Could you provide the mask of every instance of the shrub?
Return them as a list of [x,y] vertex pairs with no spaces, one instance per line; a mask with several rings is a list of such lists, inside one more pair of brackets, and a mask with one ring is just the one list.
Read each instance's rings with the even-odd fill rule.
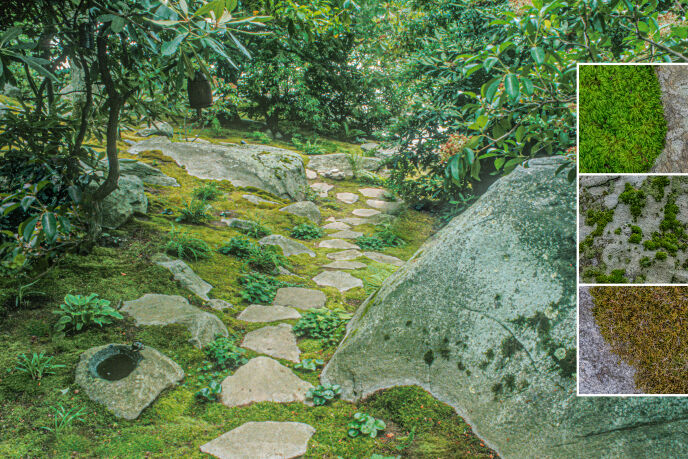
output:
[[33,380],[41,380],[44,375],[51,374],[55,374],[55,369],[61,368],[65,365],[52,364],[53,357],[47,357],[42,353],[38,354],[34,353],[30,359],[26,354],[20,354],[17,358],[17,362],[15,368],[15,370],[29,374]]
[[338,338],[343,334],[344,324],[353,316],[345,312],[340,309],[332,310],[324,308],[313,310],[308,312],[294,325],[293,330],[296,335],[300,337],[308,337],[322,340],[329,342]]
[[381,420],[375,418],[365,413],[358,412],[354,414],[354,420],[349,423],[347,432],[350,437],[355,438],[362,434],[367,435],[373,438],[377,437],[378,431],[382,431],[386,428],[386,424]]
[[199,224],[204,223],[212,218],[212,214],[210,212],[211,206],[204,200],[193,199],[189,202],[185,201],[183,205],[179,210],[181,215],[175,219],[178,222],[182,222],[186,223]]
[[168,240],[164,247],[165,252],[184,260],[193,261],[210,258],[212,250],[206,242],[198,238],[192,236],[187,233],[176,231],[173,226],[168,235]]
[[200,201],[211,201],[215,200],[222,195],[222,191],[220,190],[215,182],[211,182],[195,188],[193,189],[192,194],[193,198]]
[[326,404],[330,401],[337,397],[341,394],[341,387],[338,385],[323,384],[325,385],[319,385],[315,387],[310,388],[306,394],[306,398],[312,400],[315,406],[321,406]]
[[59,306],[59,309],[51,311],[55,314],[60,316],[55,326],[56,331],[60,332],[69,331],[80,331],[84,328],[95,324],[101,327],[106,324],[112,323],[114,319],[123,319],[122,315],[110,306],[110,301],[98,298],[97,294],[93,293],[87,296],[69,294],[65,296],[64,303]]
[[270,304],[274,299],[277,289],[283,287],[292,286],[292,284],[280,281],[272,277],[258,273],[250,273],[239,278],[239,282],[242,287],[240,294],[243,299],[250,303],[257,304]]
[[290,235],[295,238],[303,240],[311,240],[319,238],[323,236],[323,230],[319,227],[308,223],[304,223],[294,226],[291,231]]
[[652,259],[651,259],[648,257],[644,257],[639,260],[639,265],[642,267],[648,267],[652,265]]
[[226,337],[217,337],[214,341],[208,344],[204,349],[207,357],[219,368],[232,370],[244,364],[248,361],[244,356],[245,350],[236,346],[232,340]]
[[621,283],[628,283],[628,279],[625,276],[625,269],[617,269],[612,271],[609,275],[604,274],[600,274],[596,276],[596,283],[608,283],[612,284]]

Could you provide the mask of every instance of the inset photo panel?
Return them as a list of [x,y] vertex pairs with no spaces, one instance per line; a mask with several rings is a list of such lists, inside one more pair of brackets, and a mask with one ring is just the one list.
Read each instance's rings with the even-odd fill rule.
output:
[[685,118],[688,111],[688,64],[579,64],[579,173],[688,173],[688,123]]
[[688,284],[688,175],[581,175],[579,181],[579,283],[584,284]]

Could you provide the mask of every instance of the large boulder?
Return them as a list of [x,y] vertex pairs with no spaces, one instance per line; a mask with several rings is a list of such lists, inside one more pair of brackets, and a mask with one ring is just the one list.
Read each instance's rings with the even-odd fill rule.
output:
[[140,130],[136,132],[136,135],[143,137],[147,137],[156,135],[169,137],[173,137],[174,131],[172,127],[169,123],[160,121],[154,121],[151,125]]
[[308,167],[323,176],[328,176],[334,171],[341,173],[343,178],[350,178],[354,176],[356,171],[364,170],[367,171],[377,171],[382,167],[383,163],[379,158],[360,156],[350,156],[344,153],[334,153],[336,154],[316,155],[310,156]]
[[179,187],[177,180],[164,174],[158,169],[152,166],[142,162],[128,159],[120,160],[120,175],[131,175],[139,177],[144,184]]
[[238,145],[232,144],[218,145],[210,143],[188,142],[172,142],[164,137],[153,137],[130,146],[129,153],[134,154],[151,150],[159,150],[176,161],[180,166],[185,167],[189,174],[203,179],[228,180],[236,187],[254,187],[283,198],[299,201],[304,199],[307,184],[303,163],[299,155],[287,150],[269,146],[246,144]]
[[676,398],[580,398],[576,396],[576,185],[567,181],[566,174],[554,174],[564,160],[557,158],[536,159],[494,183],[474,205],[458,216],[419,249],[412,259],[387,279],[380,289],[362,304],[347,328],[346,337],[324,370],[321,382],[341,384],[343,399],[358,400],[378,390],[397,385],[418,385],[452,406],[499,455],[506,458],[627,457],[680,457],[688,455],[685,433],[688,423],[688,401]]
[[143,183],[140,178],[133,175],[121,175],[118,180],[118,187],[102,201],[102,226],[111,229],[116,229],[128,221],[135,213],[144,214],[147,212],[148,201],[144,191]]

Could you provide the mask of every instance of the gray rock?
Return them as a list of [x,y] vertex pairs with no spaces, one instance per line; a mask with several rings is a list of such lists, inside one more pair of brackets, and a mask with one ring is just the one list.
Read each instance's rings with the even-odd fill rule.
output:
[[261,197],[255,195],[249,194],[245,194],[241,196],[248,201],[252,203],[257,205],[262,204],[278,204],[277,202],[265,199]]
[[271,322],[292,319],[299,319],[301,316],[295,309],[283,306],[266,306],[252,304],[245,309],[236,317],[240,320],[248,322]]
[[578,388],[580,394],[636,394],[643,393],[634,385],[635,369],[626,363],[617,355],[612,352],[611,348],[601,334],[592,314],[593,300],[588,287],[580,286],[579,326],[579,365]]
[[323,226],[323,229],[332,230],[344,230],[349,229],[352,227],[351,226],[343,222],[334,221]]
[[321,220],[321,214],[319,209],[317,205],[310,201],[300,201],[280,209],[280,212],[284,212],[298,216],[306,218],[315,224],[319,224]]
[[684,66],[657,66],[656,68],[662,94],[662,101],[667,127],[664,150],[656,159],[650,172],[665,173],[683,173],[688,172],[688,75]]
[[231,228],[236,228],[241,230],[246,231],[253,229],[255,225],[255,222],[248,220],[241,219],[235,218],[222,218],[221,221]]
[[267,326],[250,332],[245,335],[243,340],[241,346],[247,349],[273,357],[288,360],[294,362],[299,362],[300,351],[296,343],[296,338],[292,330],[292,326],[287,324],[282,323],[274,326]]
[[[341,178],[349,178],[353,177],[354,173],[349,156],[343,153],[334,153],[336,154],[317,155],[309,156],[310,160],[308,164],[308,168],[314,170],[321,175],[326,176],[336,170],[335,175],[341,175]],[[360,156],[356,156],[355,160],[359,170],[376,171],[382,167],[382,161],[377,158],[372,158]]]
[[155,137],[137,143],[128,150],[132,155],[143,151],[158,150],[175,160],[180,166],[184,166],[189,174],[203,179],[228,180],[236,187],[255,187],[282,198],[301,200],[305,197],[304,190],[307,184],[302,159],[297,153],[274,147],[259,145],[230,145],[200,144],[193,142],[171,142],[165,137]]
[[346,269],[344,270],[359,269],[366,268],[367,266],[366,264],[359,262],[351,261],[337,260],[339,261],[334,261],[330,263],[323,266],[323,268],[332,269]]
[[132,175],[121,175],[118,180],[118,187],[102,201],[102,226],[109,229],[114,229],[118,228],[129,220],[134,214],[145,214],[147,211],[148,201],[144,191],[143,183],[140,178]]
[[403,208],[403,202],[395,202],[387,201],[372,199],[368,199],[366,202],[369,206],[388,214],[396,214],[400,212]]
[[[140,178],[144,184],[179,187],[179,183],[172,177],[165,175],[158,169],[148,164],[139,161],[127,159],[120,159],[120,175],[132,175]],[[103,162],[104,166],[108,166],[106,162]]]
[[222,390],[220,396],[221,403],[228,407],[243,406],[259,402],[271,402],[282,403],[299,402],[304,403],[306,399],[306,393],[312,385],[296,376],[291,370],[269,357],[260,356],[252,359],[247,363],[239,368],[234,374],[227,377],[222,383]]
[[[362,234],[364,233],[346,229],[332,234],[327,235],[332,238],[351,239],[356,239],[364,235]],[[358,246],[354,247],[358,249]]]
[[574,184],[555,172],[565,159],[544,158],[529,161],[529,168],[517,167],[512,173],[496,181],[481,198],[423,245],[411,260],[389,277],[377,292],[362,304],[348,326],[346,337],[323,372],[321,382],[341,384],[343,399],[357,400],[380,389],[397,385],[417,384],[457,410],[472,425],[475,432],[502,457],[680,457],[688,454],[686,438],[688,400],[673,398],[589,398],[576,396],[576,196]]
[[348,224],[352,226],[358,226],[366,224],[374,224],[373,220],[363,218],[353,217],[346,217],[348,218],[343,218],[342,217],[341,222]]
[[338,193],[337,192],[336,197],[338,200],[347,204],[352,204],[358,201],[359,197],[359,196],[353,193],[345,192],[341,192],[343,193]]
[[377,210],[371,209],[356,209],[351,212],[356,216],[359,217],[371,217],[380,214],[381,212]]
[[313,180],[317,178],[317,174],[315,171],[308,169],[305,170],[306,176],[306,178],[309,180]]
[[[92,400],[103,405],[116,416],[129,420],[136,419],[146,407],[154,401],[162,391],[180,382],[184,376],[184,372],[180,366],[157,350],[147,346],[139,352],[141,359],[135,369],[127,376],[119,380],[111,381],[99,377],[94,367],[94,363],[104,357],[118,353],[118,348],[129,348],[130,346],[115,344],[106,345],[90,348],[82,354],[76,368],[75,381],[83,389],[85,394]],[[94,362],[90,360],[95,356]]]
[[297,308],[302,310],[315,309],[324,307],[326,302],[326,296],[323,292],[319,290],[296,287],[284,287],[277,290],[273,305],[277,305]]
[[348,249],[350,250],[345,250],[340,252],[330,253],[329,252],[326,256],[329,260],[342,261],[352,260],[361,257],[363,254],[358,250],[352,249]]
[[383,189],[379,188],[362,188],[358,191],[364,196],[370,198],[379,198],[384,197],[387,193],[387,191]]
[[192,336],[189,341],[198,348],[203,348],[218,336],[228,336],[228,330],[222,321],[215,315],[201,310],[191,304],[183,297],[175,295],[146,294],[138,299],[124,302],[121,311],[131,315],[135,320],[137,326],[146,325],[159,325],[180,324],[187,327]]
[[173,137],[174,131],[171,125],[166,122],[158,121],[154,121],[151,126],[142,129],[136,132],[136,136],[137,135],[141,137],[158,136]]
[[220,459],[291,459],[300,457],[306,454],[308,441],[315,432],[314,428],[306,424],[294,422],[279,422],[267,421],[265,422],[249,422],[242,425],[205,444],[200,447],[201,452],[212,455]]
[[233,309],[234,307],[232,304],[224,300],[220,299],[210,299],[208,302],[208,307],[209,305],[212,309],[221,311],[227,309]]
[[311,257],[315,257],[315,252],[304,245],[281,235],[272,234],[263,238],[257,242],[261,245],[275,245],[281,248],[285,256],[290,256],[302,254],[307,254]]
[[341,292],[344,292],[357,287],[362,287],[363,283],[361,279],[357,278],[346,272],[342,271],[324,271],[313,278],[313,281],[322,286],[330,286],[335,288]]
[[379,144],[375,142],[367,142],[362,144],[361,143],[360,147],[364,152],[372,151],[376,150],[379,146]]
[[321,241],[318,245],[319,248],[336,249],[358,249],[358,246],[342,239],[330,239]]
[[390,264],[396,266],[404,266],[404,261],[396,257],[376,252],[364,252],[363,255],[367,258],[376,262]]
[[213,287],[202,279],[183,261],[179,259],[173,259],[164,254],[157,254],[151,259],[157,264],[169,270],[172,274],[175,280],[183,287],[191,291],[201,298],[207,301],[209,300],[208,294]]
[[319,183],[314,183],[310,185],[311,189],[319,193],[319,197],[326,197],[328,196],[328,192],[334,187],[333,185],[321,182],[317,182]]

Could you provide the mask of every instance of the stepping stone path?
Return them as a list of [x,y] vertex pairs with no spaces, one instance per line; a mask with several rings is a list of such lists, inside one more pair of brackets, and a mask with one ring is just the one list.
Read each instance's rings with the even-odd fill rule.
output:
[[224,379],[220,396],[221,403],[228,407],[243,406],[256,402],[271,402],[284,403],[297,402],[306,403],[306,393],[313,385],[301,379],[289,369],[275,360],[268,357],[261,356],[252,359],[246,364],[242,366],[233,374]]
[[359,250],[351,249],[340,252],[330,253],[325,256],[330,260],[341,261],[352,260],[361,257],[363,254]]
[[353,261],[349,261],[340,260],[329,263],[323,266],[324,268],[333,269],[360,269],[368,267],[364,263]]
[[201,446],[200,450],[204,453],[223,459],[291,459],[300,457],[306,454],[308,442],[315,432],[314,428],[306,424],[294,422],[279,422],[267,421],[265,422],[248,422]]
[[221,310],[229,309],[233,309],[234,307],[232,304],[224,300],[220,299],[211,299],[207,304],[213,309],[223,311]]
[[329,190],[330,190],[335,187],[333,185],[321,182],[317,182],[310,185],[311,189],[319,193],[319,197],[327,197],[328,195]]
[[342,239],[332,239],[321,241],[318,245],[319,248],[336,249],[358,249],[358,246]]
[[292,330],[292,326],[287,324],[282,323],[275,326],[268,326],[253,331],[246,334],[241,344],[241,347],[274,357],[283,359],[298,363],[300,356],[300,351],[296,343],[296,338]]
[[363,255],[367,258],[380,263],[384,263],[393,265],[398,266],[403,266],[405,262],[402,260],[396,257],[376,252],[364,252]]
[[322,291],[318,290],[296,287],[284,287],[277,290],[273,305],[278,306],[294,307],[303,310],[323,308],[326,302],[326,296]]
[[330,230],[344,230],[349,229],[352,227],[351,226],[343,222],[336,222],[336,221],[327,224],[323,226],[323,229]]
[[398,212],[402,209],[403,205],[401,202],[392,202],[388,201],[368,199],[366,202],[369,206],[380,210],[386,213],[393,214]]
[[283,306],[274,306],[250,305],[236,317],[239,318],[237,319],[248,322],[271,322],[290,319],[298,319],[302,316],[295,309]]
[[282,235],[273,234],[262,238],[257,242],[261,245],[274,245],[278,246],[282,249],[284,256],[290,256],[303,254],[307,254],[311,257],[315,257],[317,255],[313,251],[304,245],[288,238]]
[[177,259],[173,259],[165,254],[157,254],[152,257],[152,261],[159,265],[164,267],[172,273],[174,279],[183,287],[191,291],[201,298],[207,301],[209,300],[208,294],[213,287],[198,276],[184,261]]
[[356,239],[359,237],[363,236],[363,234],[364,233],[355,231],[349,230],[342,230],[340,231],[329,235],[329,237],[335,238],[348,239]]
[[355,217],[347,217],[349,218],[345,218],[341,219],[341,222],[354,226],[358,226],[366,224],[372,224],[373,222],[367,219]]
[[255,195],[247,194],[243,194],[242,197],[252,203],[257,205],[260,204],[278,204],[277,202],[265,199]]
[[319,209],[317,205],[310,201],[300,201],[302,202],[297,202],[280,209],[279,208],[280,212],[284,212],[298,216],[306,218],[315,224],[319,224],[321,220],[321,214]]
[[384,196],[387,194],[386,190],[378,188],[361,188],[363,189],[359,189],[360,194],[361,194],[366,197],[371,198],[379,198]]
[[352,204],[358,201],[359,197],[359,196],[353,193],[345,192],[341,192],[343,193],[338,193],[337,192],[336,197],[338,200],[347,204]]
[[373,216],[381,213],[380,211],[372,209],[356,209],[352,211],[353,214],[359,217],[371,217]]
[[247,231],[252,229],[256,225],[253,221],[235,218],[221,218],[221,222],[225,223],[227,226],[238,229]]
[[362,287],[363,283],[361,279],[357,278],[346,272],[342,271],[324,271],[313,278],[313,281],[322,286],[330,286],[335,288],[342,292],[344,292],[357,287]]
[[317,173],[314,171],[309,169],[305,169],[306,177],[309,180],[313,180],[317,178]]
[[180,324],[187,327],[192,336],[189,341],[199,349],[204,347],[215,339],[216,335],[228,337],[229,333],[223,322],[215,315],[201,310],[191,304],[183,297],[176,295],[146,294],[139,299],[125,302],[120,310],[132,316],[135,320],[137,326],[146,325],[159,325]]

